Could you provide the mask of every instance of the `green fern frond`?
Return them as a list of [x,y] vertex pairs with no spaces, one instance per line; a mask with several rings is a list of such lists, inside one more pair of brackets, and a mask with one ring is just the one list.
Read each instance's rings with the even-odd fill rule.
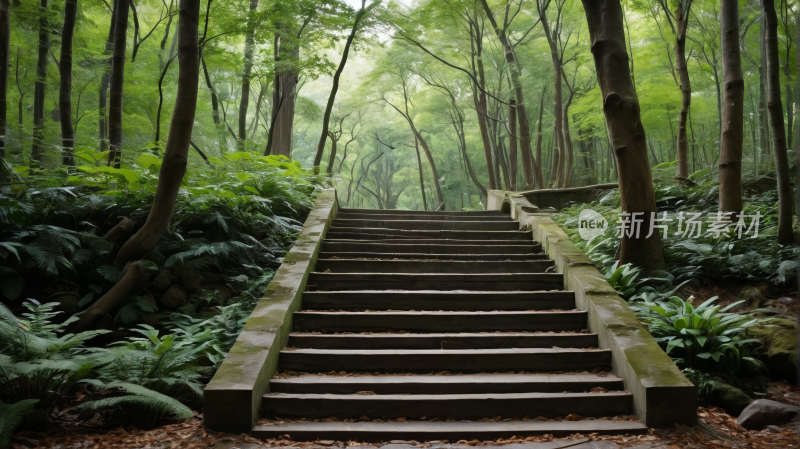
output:
[[118,388],[130,395],[108,398],[84,403],[75,408],[81,412],[86,410],[95,411],[122,406],[127,410],[159,417],[167,417],[175,419],[187,419],[193,417],[193,412],[178,401],[165,395],[136,384],[121,382],[113,382],[106,385],[110,388]]
[[6,447],[9,443],[14,432],[24,420],[28,413],[34,412],[35,406],[38,400],[34,399],[27,399],[11,404],[7,404],[0,400],[0,447]]

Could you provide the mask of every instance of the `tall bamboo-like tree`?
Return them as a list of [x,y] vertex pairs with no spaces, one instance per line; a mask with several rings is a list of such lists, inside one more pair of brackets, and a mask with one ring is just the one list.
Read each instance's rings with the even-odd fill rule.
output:
[[778,23],[774,0],[762,0],[762,17],[766,26],[765,34],[767,86],[767,105],[769,113],[777,179],[779,203],[778,240],[779,244],[789,244],[794,242],[793,227],[793,204],[792,189],[789,170],[788,152],[780,87],[780,69],[778,35],[777,31]]
[[60,86],[59,95],[59,105],[62,142],[62,164],[70,166],[74,165],[74,152],[75,136],[72,119],[72,76],[73,54],[73,38],[77,12],[77,0],[65,0],[64,17],[64,23],[62,33],[62,40],[59,63]]
[[10,37],[11,30],[10,25],[10,9],[9,0],[0,0],[0,158],[6,159],[5,151],[7,114],[7,89],[9,69]]
[[258,0],[251,0],[249,5],[248,24],[248,31],[246,37],[244,51],[244,58],[242,74],[241,96],[239,104],[239,109],[238,132],[237,136],[238,142],[238,147],[240,151],[244,151],[244,144],[247,138],[247,117],[249,105],[250,89],[251,78],[253,63],[253,56],[255,45],[255,35],[256,31],[255,14],[258,7]]
[[123,100],[125,57],[127,42],[128,15],[130,0],[117,0],[116,5],[114,40],[114,45],[111,64],[109,105],[108,130],[110,150],[108,161],[109,165],[113,164],[115,168],[120,168],[122,153],[122,146]]
[[720,16],[723,80],[723,102],[719,171],[719,211],[740,213],[742,209],[741,180],[743,142],[744,138],[744,81],[739,44],[739,9],[738,0],[722,0]]
[[178,59],[179,69],[177,93],[171,123],[152,207],[142,228],[125,243],[115,258],[114,265],[121,268],[129,262],[140,259],[152,249],[167,229],[174,211],[180,186],[186,171],[188,155],[195,118],[199,83],[199,48],[198,44],[199,0],[180,0],[179,7],[178,46]]
[[111,63],[114,43],[114,31],[116,23],[117,1],[113,1],[108,37],[106,41],[103,54],[109,56],[104,68],[100,84],[98,95],[98,110],[99,114],[98,127],[99,150],[102,152],[108,150],[108,120],[107,103],[108,91],[110,80]]
[[366,0],[361,0],[361,7],[356,13],[351,31],[347,38],[340,63],[334,75],[331,90],[323,117],[322,130],[313,163],[315,171],[319,172],[319,167],[324,153],[325,143],[328,137],[328,130],[330,118],[338,89],[341,75],[345,67],[353,41],[359,29],[360,24],[364,17],[374,8],[378,6],[381,0],[375,0],[368,6],[366,6]]
[[603,100],[603,108],[610,142],[613,149],[618,171],[622,211],[629,214],[640,213],[638,219],[642,220],[640,233],[632,225],[622,234],[619,253],[621,264],[631,263],[648,271],[664,267],[664,257],[659,233],[655,232],[647,238],[647,232],[656,209],[654,191],[647,153],[645,133],[641,121],[639,103],[631,76],[626,44],[622,9],[619,0],[582,0],[589,28],[591,48]]
[[[532,156],[530,131],[521,78],[521,67],[514,48],[509,40],[505,29],[500,27],[486,0],[480,1],[501,43],[507,60],[516,102],[516,108],[519,125],[520,149],[522,158],[524,178],[526,186],[532,185],[536,188],[540,188],[544,185],[541,176],[541,161],[536,161]],[[506,5],[505,13],[507,18],[510,5]]]
[[50,48],[50,30],[48,20],[48,0],[41,0],[39,11],[40,16],[39,21],[39,45],[36,71],[37,77],[34,94],[34,114],[33,137],[31,156],[31,163],[35,166],[41,163],[43,156],[43,144],[45,123],[44,122],[44,103],[45,97],[48,53]]

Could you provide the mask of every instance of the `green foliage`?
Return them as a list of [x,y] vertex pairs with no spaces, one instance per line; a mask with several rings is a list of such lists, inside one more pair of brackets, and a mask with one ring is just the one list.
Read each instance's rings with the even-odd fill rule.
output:
[[14,432],[22,423],[28,414],[34,411],[37,400],[24,400],[11,404],[7,404],[0,400],[0,447],[5,447],[10,444],[11,438]]
[[723,308],[714,304],[719,298],[714,296],[695,308],[689,301],[684,301],[677,297],[672,297],[667,301],[633,303],[632,305],[657,341],[679,366],[699,369],[705,372],[721,372],[737,374],[746,374],[754,372],[763,367],[762,363],[751,356],[753,349],[760,346],[758,339],[748,339],[746,333],[747,329],[760,323],[760,319],[753,318],[747,315],[725,312],[740,305],[743,302],[737,302]]
[[701,404],[709,404],[712,400],[712,395],[714,391],[718,386],[718,382],[713,379],[713,376],[698,370],[690,368],[686,368],[682,370],[687,379],[689,379],[697,388],[697,395]]
[[130,414],[144,416],[154,420],[164,418],[183,420],[193,417],[193,411],[176,400],[168,396],[138,385],[126,382],[112,382],[107,384],[95,383],[95,387],[102,387],[110,389],[116,389],[127,394],[123,396],[110,397],[93,401],[85,402],[77,406],[76,410],[80,412],[87,411],[97,411],[105,409],[121,408]]

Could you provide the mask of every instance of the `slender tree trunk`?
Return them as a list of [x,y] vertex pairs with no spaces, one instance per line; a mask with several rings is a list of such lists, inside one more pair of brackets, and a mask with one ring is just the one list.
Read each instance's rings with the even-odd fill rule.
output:
[[[545,83],[540,99],[539,116],[538,118],[536,146],[536,151],[535,160],[540,161],[540,167],[544,165],[542,157],[542,141],[543,137],[542,126],[544,106],[544,101],[547,89],[547,83]],[[538,179],[543,179],[543,173],[537,173]],[[536,188],[541,188],[542,186],[537,183]],[[539,171],[541,172],[541,168]]]
[[210,78],[204,58],[201,57],[201,64],[206,85],[211,95],[212,113],[212,118],[214,122],[218,137],[219,153],[221,156],[226,148],[225,127],[220,118],[219,105],[219,101],[218,96]]
[[510,184],[509,189],[512,191],[517,191],[517,175],[518,171],[517,156],[517,142],[518,138],[517,131],[517,119],[516,108],[514,99],[509,99],[508,122],[509,126],[510,176]]
[[510,44],[505,33],[499,26],[486,0],[481,0],[481,3],[503,47],[508,64],[516,100],[516,104],[519,126],[520,144],[525,182],[525,186],[533,184],[541,188],[541,164],[538,164],[536,160],[532,158],[530,131],[524,99],[521,77],[521,69],[514,49]]
[[328,167],[327,165],[326,171],[329,176],[332,175],[337,149],[337,140],[333,132],[329,131],[328,130],[328,134],[331,142],[331,150],[329,156]]
[[421,160],[421,157],[419,149],[419,142],[415,138],[415,148],[418,164],[419,175],[420,181],[420,186],[423,203],[424,210],[426,211],[428,210],[427,199],[425,189],[423,168]]
[[[356,14],[351,31],[347,38],[340,63],[334,75],[331,90],[323,117],[322,131],[315,155],[313,164],[315,171],[319,171],[319,166],[323,156],[328,130],[329,122],[339,85],[341,74],[344,70],[352,43],[357,33],[360,21],[367,12],[366,7],[366,0],[361,0],[361,8]],[[371,7],[377,5],[372,2]]]
[[556,36],[553,35],[546,15],[546,10],[541,10],[540,15],[546,38],[550,48],[551,58],[554,74],[554,102],[553,109],[554,119],[553,160],[548,185],[563,187],[564,183],[564,168],[566,156],[565,139],[563,124],[562,74],[561,62],[558,54],[559,50],[556,44]]
[[108,131],[111,150],[109,154],[108,162],[118,169],[121,163],[122,150],[121,146],[123,137],[122,132],[123,99],[125,56],[126,51],[129,4],[130,0],[117,0],[117,10],[114,37],[114,46],[111,67],[109,108]]
[[641,123],[640,109],[630,73],[624,30],[622,9],[619,0],[582,0],[587,19],[593,56],[603,99],[603,109],[619,175],[621,209],[627,213],[641,213],[641,230],[637,233],[633,227],[622,234],[620,246],[620,264],[630,263],[648,270],[660,269],[665,265],[659,232],[655,232],[649,238],[645,238],[652,222],[652,216],[656,211],[655,196],[647,154],[645,133]]
[[[0,158],[6,159],[5,147],[7,128],[7,91],[9,68],[10,38],[10,8],[8,0],[0,0]],[[5,182],[5,177],[3,174],[0,178],[0,182]]]
[[676,155],[677,161],[676,176],[687,178],[689,176],[688,161],[688,148],[687,125],[691,104],[691,87],[685,53],[686,35],[688,23],[683,20],[683,11],[680,7],[676,13],[676,39],[674,48],[674,52],[676,61],[676,69],[680,82],[681,100],[681,104],[678,123],[678,133],[676,147]]
[[770,143],[769,126],[767,114],[767,107],[766,103],[767,99],[767,76],[766,69],[767,65],[766,58],[765,35],[766,25],[763,13],[760,19],[760,44],[761,64],[759,67],[759,85],[760,89],[759,104],[759,114],[760,144],[761,154],[767,155],[770,154]]
[[74,149],[75,135],[72,121],[71,106],[72,84],[73,36],[77,13],[77,0],[65,0],[64,15],[64,22],[62,34],[62,40],[59,63],[60,86],[59,95],[59,105],[62,140],[62,164],[69,166],[74,166]]
[[568,187],[572,184],[574,161],[574,149],[569,122],[569,108],[574,97],[574,92],[571,91],[567,101],[563,106],[562,128],[563,134],[563,139],[565,147],[565,157],[563,181],[560,187]]
[[244,55],[241,92],[239,105],[238,128],[238,148],[240,152],[245,150],[244,144],[247,138],[247,116],[249,104],[251,74],[253,63],[253,56],[255,44],[255,35],[256,29],[254,16],[258,6],[258,0],[250,0],[248,20],[248,33],[245,40]]
[[115,0],[113,4],[108,37],[105,46],[103,54],[109,56],[103,68],[103,74],[101,79],[98,97],[99,102],[98,107],[99,116],[98,127],[99,151],[103,152],[108,150],[108,124],[107,119],[108,115],[107,110],[107,97],[110,80],[111,62],[112,58],[110,56],[113,52],[115,30],[117,10],[117,1]]
[[738,213],[742,211],[741,178],[742,154],[744,135],[744,81],[739,44],[739,9],[738,0],[722,0],[720,15],[723,81],[723,110],[719,170],[719,211],[724,212],[731,212]]
[[780,72],[778,40],[777,30],[778,22],[774,0],[762,0],[762,17],[766,19],[766,37],[765,41],[767,66],[766,70],[767,74],[768,105],[771,127],[778,187],[779,207],[778,232],[778,242],[783,245],[793,243],[794,239],[792,226],[793,222],[793,202],[791,181],[789,171],[786,136],[780,88]]
[[[485,93],[485,76],[482,59],[482,46],[480,41],[471,43],[477,62],[478,75],[477,79],[480,85],[473,89],[473,98],[478,118],[478,123],[482,141],[489,185],[489,189],[498,189],[498,181],[496,177],[495,168],[492,159],[492,147],[491,138],[489,134],[489,126],[487,116],[488,112],[487,101],[487,97]],[[477,35],[480,39],[480,34]]]
[[114,260],[114,266],[121,268],[130,261],[138,260],[152,249],[167,229],[172,217],[181,183],[185,174],[196,110],[199,80],[199,48],[198,44],[199,0],[179,0],[178,49],[179,72],[177,95],[170,128],[152,207],[142,228],[125,243]]
[[44,153],[43,147],[44,131],[45,126],[44,119],[44,105],[46,84],[47,66],[47,61],[50,44],[50,31],[47,20],[48,0],[41,0],[40,5],[39,38],[38,57],[36,71],[37,79],[35,84],[34,101],[34,114],[33,137],[31,156],[31,162],[32,166],[38,166],[42,161]]

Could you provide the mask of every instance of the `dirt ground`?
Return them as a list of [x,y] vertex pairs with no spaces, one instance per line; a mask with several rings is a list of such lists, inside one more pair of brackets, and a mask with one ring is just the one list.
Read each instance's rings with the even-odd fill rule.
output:
[[[89,448],[196,449],[206,448],[225,449],[254,449],[278,447],[311,449],[356,447],[367,449],[390,446],[383,449],[443,448],[448,449],[469,446],[508,446],[508,448],[555,449],[567,448],[582,449],[606,449],[634,447],[640,449],[752,448],[756,449],[777,448],[800,448],[800,421],[759,431],[749,431],[737,426],[736,419],[717,407],[698,408],[700,424],[694,427],[680,426],[670,429],[651,429],[647,435],[607,436],[575,434],[567,438],[558,439],[548,435],[524,438],[515,437],[490,441],[389,441],[378,443],[364,443],[353,441],[294,442],[289,438],[274,439],[263,441],[244,435],[230,435],[208,431],[203,428],[203,417],[200,413],[192,419],[179,423],[171,423],[149,430],[142,430],[131,427],[121,427],[107,431],[93,431],[89,428],[66,431],[62,428],[53,428],[43,432],[23,431],[14,436],[11,447],[15,449],[40,448],[67,449]],[[784,384],[783,389],[791,402],[800,402],[800,390]]]

